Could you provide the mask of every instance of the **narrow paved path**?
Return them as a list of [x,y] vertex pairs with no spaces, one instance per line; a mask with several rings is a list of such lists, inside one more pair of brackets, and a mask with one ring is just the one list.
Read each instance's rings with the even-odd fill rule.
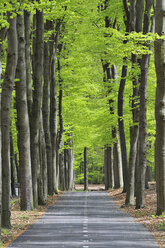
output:
[[66,193],[58,199],[57,203],[49,209],[43,217],[27,231],[18,238],[14,243],[8,246],[14,248],[18,247],[25,248],[35,248],[39,247],[52,248],[120,248],[156,248],[158,247],[151,233],[143,226],[141,224],[135,223],[133,218],[128,216],[124,213],[114,204],[113,199],[107,196],[107,193],[103,192],[72,192],[70,193]]

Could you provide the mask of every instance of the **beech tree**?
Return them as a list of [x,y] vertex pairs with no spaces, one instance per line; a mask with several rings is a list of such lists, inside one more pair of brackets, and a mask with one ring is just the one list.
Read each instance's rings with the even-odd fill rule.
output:
[[[1,234],[1,220],[2,204],[2,161],[0,157],[0,236]],[[1,139],[1,93],[0,96],[0,155],[1,153],[1,148],[2,144]],[[1,79],[2,70],[1,65],[1,44],[0,46],[0,81]]]
[[[2,50],[2,69],[6,68],[6,72],[3,76],[4,82],[2,86],[2,162],[4,176],[3,196],[4,212],[7,216],[9,226],[10,167],[9,146],[10,128],[13,137],[17,136],[14,122],[10,120],[10,107],[13,84],[15,77],[17,114],[18,142],[13,142],[14,150],[19,149],[19,161],[21,196],[21,209],[32,209],[32,191],[33,189],[34,207],[45,202],[48,194],[52,195],[60,190],[73,190],[75,169],[76,182],[84,182],[84,170],[83,165],[86,160],[86,147],[88,151],[88,181],[94,183],[102,183],[104,177],[106,189],[116,187],[122,187],[122,182],[124,178],[124,185],[123,192],[127,191],[126,205],[134,204],[135,163],[139,161],[137,165],[139,193],[137,190],[137,207],[144,207],[144,184],[146,161],[146,156],[153,162],[153,145],[146,155],[146,145],[147,141],[154,143],[155,137],[155,124],[153,117],[155,71],[153,67],[154,61],[150,49],[153,39],[152,35],[148,33],[151,27],[151,19],[152,1],[146,0],[129,1],[125,0],[107,1],[68,1],[61,1],[35,1],[21,1],[22,15],[14,5],[13,10],[13,19],[9,19],[8,42],[8,54],[6,62],[6,49]],[[156,108],[157,130],[156,153],[157,176],[159,213],[163,212],[162,201],[163,159],[160,166],[157,166],[161,156],[159,146],[164,143],[160,134],[163,130],[163,126],[159,108],[163,100],[162,85],[163,63],[160,59],[163,52],[163,39],[158,38],[155,43],[155,56],[158,79],[157,101]],[[162,2],[158,0],[157,28],[160,36],[164,27],[160,28],[162,20],[159,11]],[[6,25],[6,15],[3,16],[0,26]],[[18,43],[16,33],[15,18],[17,14],[17,27]],[[122,155],[122,167],[120,156],[120,146]],[[126,160],[129,151],[129,161]],[[30,124],[30,138],[29,135],[29,122]],[[18,61],[16,70],[17,54]],[[0,53],[2,45],[0,42]]]
[[87,147],[85,147],[84,150],[84,190],[87,191],[88,189],[88,175],[87,160]]
[[29,120],[27,100],[26,87],[26,73],[25,50],[25,44],[24,21],[24,16],[22,11],[22,14],[17,16],[17,22],[18,44],[18,60],[17,64],[16,77],[19,79],[16,83],[16,100],[17,112],[18,134],[18,140],[19,156],[20,176],[21,174],[20,180],[21,202],[21,210],[32,210],[33,206],[32,186],[31,167],[30,144],[30,133]]
[[[52,164],[52,149],[51,138],[49,120],[49,101],[50,83],[50,63],[51,63],[48,55],[52,53],[49,53],[49,42],[44,42],[44,80],[42,102],[42,113],[43,125],[45,137],[46,146],[47,158],[47,167],[48,185],[48,194],[51,195],[53,194],[53,174],[52,169],[53,171]],[[47,21],[46,26],[46,31],[49,24]]]
[[6,67],[3,85],[2,85],[1,108],[1,116],[2,138],[2,226],[8,228],[11,226],[10,221],[10,109],[12,93],[14,84],[15,74],[17,62],[17,38],[16,21],[16,17],[12,18],[10,18],[10,14],[8,12],[8,20],[9,24],[8,35],[8,43],[7,58]]
[[43,61],[44,49],[44,26],[43,13],[42,9],[41,11],[37,9],[36,12],[36,37],[35,44],[33,44],[34,48],[35,54],[33,54],[33,85],[34,89],[33,94],[33,100],[31,116],[30,121],[30,126],[31,152],[32,172],[33,194],[33,199],[34,207],[38,207],[38,193],[37,178],[38,178],[37,174],[39,159],[39,140],[40,118],[41,105],[42,89]]
[[156,120],[156,134],[155,157],[156,172],[157,194],[157,214],[160,215],[164,212],[165,212],[165,156],[164,152],[165,142],[165,129],[164,131],[165,126],[164,122],[165,118],[164,116],[165,112],[164,111],[165,105],[164,101],[165,87],[164,80],[165,80],[164,76],[165,66],[164,60],[165,52],[165,43],[164,39],[161,39],[161,36],[164,34],[165,30],[164,21],[165,1],[163,0],[157,0],[156,3],[155,30],[156,32],[160,37],[159,39],[156,39],[155,44],[155,64],[157,77],[156,100],[155,112]]

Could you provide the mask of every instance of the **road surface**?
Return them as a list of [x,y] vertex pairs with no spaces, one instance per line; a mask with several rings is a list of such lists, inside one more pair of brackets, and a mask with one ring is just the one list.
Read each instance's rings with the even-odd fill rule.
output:
[[135,223],[134,219],[121,211],[115,204],[112,198],[108,196],[106,192],[96,192],[70,192],[66,193],[60,197],[55,205],[49,208],[49,209],[42,218],[16,240],[9,247],[15,248],[19,247],[24,248],[37,248],[41,247],[48,248],[158,248],[158,247],[151,233],[142,225],[138,223]]

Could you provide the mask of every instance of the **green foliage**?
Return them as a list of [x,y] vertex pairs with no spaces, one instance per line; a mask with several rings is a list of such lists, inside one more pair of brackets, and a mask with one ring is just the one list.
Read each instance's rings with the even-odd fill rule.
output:
[[1,231],[1,233],[5,235],[9,235],[10,234],[10,230],[8,229],[6,229],[2,228]]
[[[88,149],[87,152],[88,175],[88,179],[89,183],[96,184],[103,183],[104,174],[103,172],[104,156],[104,151],[102,148],[99,148],[95,149]],[[75,153],[75,163],[74,167],[76,178],[76,183],[83,183],[84,179],[84,175],[83,168],[84,167],[83,162],[83,151],[80,150]]]
[[[126,85],[124,97],[124,119],[128,153],[129,153],[130,127],[133,123],[130,103],[133,89],[132,84],[132,79],[138,77],[141,69],[135,64],[133,69],[131,59],[132,53],[137,54],[139,59],[144,54],[151,54],[151,61],[149,70],[148,85],[147,108],[147,131],[148,135],[147,142],[148,146],[147,155],[147,159],[154,167],[155,120],[154,115],[155,95],[156,79],[153,54],[151,48],[155,38],[161,38],[150,33],[145,34],[133,32],[128,34],[125,33],[125,29],[123,3],[119,0],[112,0],[105,7],[105,1],[101,0],[61,0],[57,1],[39,0],[41,1],[15,0],[0,0],[0,28],[8,27],[7,17],[6,13],[10,11],[12,18],[22,9],[35,14],[36,9],[44,10],[44,21],[49,20],[53,21],[56,27],[57,22],[61,22],[61,27],[59,41],[64,47],[61,55],[61,62],[62,68],[61,72],[63,92],[63,107],[64,131],[63,140],[66,148],[70,148],[70,142],[73,138],[75,154],[75,169],[78,181],[83,181],[83,173],[80,168],[83,161],[83,148],[88,146],[89,154],[89,180],[94,180],[103,181],[103,152],[102,147],[113,144],[112,133],[112,128],[117,125],[118,121],[117,110],[117,98],[123,63],[123,57],[127,57],[128,74],[126,80]],[[116,65],[117,71],[117,79],[104,82],[104,76],[102,66],[102,60],[110,65]],[[15,93],[13,93],[11,117],[11,130],[14,142],[14,147],[16,153],[17,151],[16,112],[14,108],[14,101]],[[3,45],[2,67],[4,72],[6,61],[6,54],[7,42],[5,41]],[[50,30],[45,32],[45,41],[48,41],[55,30]],[[110,116],[109,105],[109,100],[113,100],[114,114]],[[105,27],[105,19],[107,16],[111,21],[109,29]],[[108,92],[111,87],[111,93]]]

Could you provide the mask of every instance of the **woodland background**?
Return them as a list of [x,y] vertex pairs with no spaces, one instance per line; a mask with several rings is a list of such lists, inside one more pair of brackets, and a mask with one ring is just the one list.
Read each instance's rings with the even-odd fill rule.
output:
[[73,190],[75,183],[84,183],[84,189],[88,190],[88,182],[96,184],[105,182],[105,189],[123,187],[126,197],[125,205],[134,205],[134,196],[136,196],[136,209],[145,207],[144,192],[152,178],[157,180],[157,214],[161,215],[165,210],[165,161],[164,147],[165,141],[164,120],[164,97],[165,91],[164,77],[165,65],[164,60],[165,48],[164,35],[165,29],[163,16],[164,6],[164,0],[122,0],[73,0],[52,0],[31,1],[25,0],[15,1],[1,0],[0,5],[0,57],[1,93],[1,111],[2,185],[1,189],[2,199],[2,227],[10,228],[10,206],[11,196],[17,195],[15,189],[19,184],[21,200],[21,210],[31,210],[45,203],[48,195],[52,195],[60,190]]

